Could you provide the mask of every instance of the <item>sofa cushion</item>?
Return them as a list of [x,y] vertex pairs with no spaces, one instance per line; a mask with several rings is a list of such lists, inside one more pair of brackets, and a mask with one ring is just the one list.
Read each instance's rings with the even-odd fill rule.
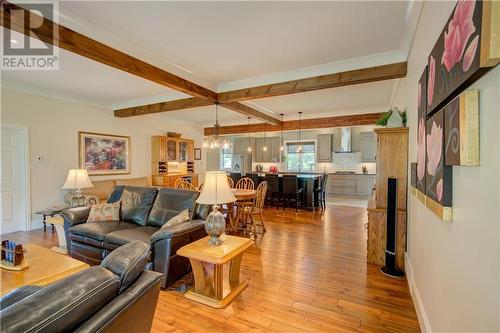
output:
[[92,205],[89,215],[86,222],[104,222],[115,221],[119,220],[120,202],[113,203],[104,203]]
[[136,186],[145,187],[151,186],[149,183],[148,177],[144,176],[146,177],[133,178],[121,179],[116,179],[115,181],[116,185],[132,186]]
[[118,230],[135,228],[139,227],[137,224],[120,221],[113,221],[109,222],[92,222],[84,223],[72,226],[69,230],[69,235],[70,239],[76,240],[84,243],[96,246],[102,247],[106,235],[114,231]]
[[120,201],[123,191],[125,187],[124,185],[119,185],[121,186],[114,186],[109,194],[109,195],[107,198],[107,203],[114,203]]
[[144,269],[144,267],[148,261],[150,252],[149,240],[147,243],[137,240],[133,240],[122,246],[121,246],[111,253],[102,261],[101,266],[111,271],[115,274],[119,276],[121,284],[120,285],[120,293],[127,288],[137,279]]
[[114,231],[107,234],[104,241],[104,247],[109,250],[113,250],[117,248],[122,245],[126,244],[132,241],[137,240],[141,241],[147,244],[150,244],[150,239],[151,235],[159,229],[157,227],[149,226],[135,228],[119,230]]
[[169,220],[180,213],[185,209],[189,209],[190,216],[192,216],[194,205],[199,193],[198,191],[185,190],[170,188],[163,188],[158,191],[155,201],[148,218],[146,225],[160,227]]
[[124,189],[120,199],[121,201],[121,214],[122,212],[121,220],[134,223],[145,226],[146,222],[157,193],[157,189],[154,187],[144,187],[126,186]]

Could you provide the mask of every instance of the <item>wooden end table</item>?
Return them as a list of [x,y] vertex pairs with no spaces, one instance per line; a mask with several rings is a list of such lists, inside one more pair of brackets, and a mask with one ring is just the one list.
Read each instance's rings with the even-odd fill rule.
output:
[[59,253],[63,254],[67,254],[68,252],[66,238],[64,228],[64,221],[62,217],[60,216],[56,216],[52,217],[48,217],[47,219],[47,223],[51,223],[52,226],[55,227],[58,239],[59,245],[60,246],[54,246],[50,249],[52,250]]
[[[206,237],[180,248],[176,254],[189,258],[193,271],[195,283],[194,289],[188,290],[185,295],[186,298],[193,300],[214,308],[224,308],[240,293],[249,285],[246,281],[240,281],[240,268],[243,252],[253,245],[253,241],[247,238],[238,237],[227,235],[222,235],[223,244],[219,246],[215,246],[208,244],[209,237]],[[207,274],[204,269],[204,265],[209,264],[213,265],[213,274]]]
[[11,271],[0,269],[1,273],[0,296],[14,289],[27,285],[34,285],[43,286],[64,278],[72,274],[90,267],[85,263],[67,256],[56,253],[50,250],[34,244],[23,244],[23,248],[27,250],[24,256],[30,265],[27,269],[20,271]]
[[[43,216],[43,220],[42,220],[44,231],[46,231],[46,223],[48,222],[47,219],[49,217],[53,217],[61,213],[63,209],[46,209],[44,210],[36,211],[35,214],[38,214]],[[52,223],[52,232],[54,232],[54,226]]]

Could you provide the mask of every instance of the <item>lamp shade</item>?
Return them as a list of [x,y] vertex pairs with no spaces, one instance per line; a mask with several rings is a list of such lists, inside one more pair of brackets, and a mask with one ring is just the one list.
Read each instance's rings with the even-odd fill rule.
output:
[[70,169],[66,180],[62,188],[65,189],[74,189],[94,187],[89,177],[86,169]]
[[231,190],[228,183],[226,171],[213,171],[211,172],[205,172],[205,179],[203,189],[196,202],[202,204],[220,204],[232,202],[237,201]]

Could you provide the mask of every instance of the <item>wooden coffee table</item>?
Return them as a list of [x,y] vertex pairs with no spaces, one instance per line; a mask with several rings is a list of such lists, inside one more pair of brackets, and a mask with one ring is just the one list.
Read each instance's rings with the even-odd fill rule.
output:
[[1,269],[1,289],[0,296],[14,289],[27,285],[34,285],[43,286],[64,278],[72,274],[90,267],[85,263],[34,244],[23,244],[23,248],[26,249],[25,258],[29,263],[29,268],[21,271],[10,271]]
[[[240,293],[249,285],[246,281],[240,281],[240,268],[243,252],[253,245],[253,241],[247,238],[238,237],[227,235],[222,235],[223,244],[219,246],[215,246],[208,244],[209,236],[187,245],[178,250],[177,254],[189,258],[193,271],[195,283],[194,288],[186,292],[185,297],[215,308],[222,308],[226,306]],[[213,274],[208,274],[205,270],[204,266],[213,266]]]

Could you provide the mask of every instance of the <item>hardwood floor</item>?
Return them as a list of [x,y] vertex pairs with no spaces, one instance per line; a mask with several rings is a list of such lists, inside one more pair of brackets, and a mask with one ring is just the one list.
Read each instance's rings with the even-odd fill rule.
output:
[[[256,245],[245,252],[242,263],[241,276],[249,282],[249,287],[226,308],[217,310],[185,299],[181,294],[173,291],[161,291],[153,325],[153,332],[420,332],[419,326],[406,280],[391,279],[379,272],[379,266],[366,265],[366,231],[363,225],[367,222],[366,209],[353,207],[329,206],[324,214],[303,211],[267,209],[264,214],[267,229],[267,233],[257,239]],[[56,236],[50,232],[37,231],[12,234],[8,237],[49,247],[58,242]]]

